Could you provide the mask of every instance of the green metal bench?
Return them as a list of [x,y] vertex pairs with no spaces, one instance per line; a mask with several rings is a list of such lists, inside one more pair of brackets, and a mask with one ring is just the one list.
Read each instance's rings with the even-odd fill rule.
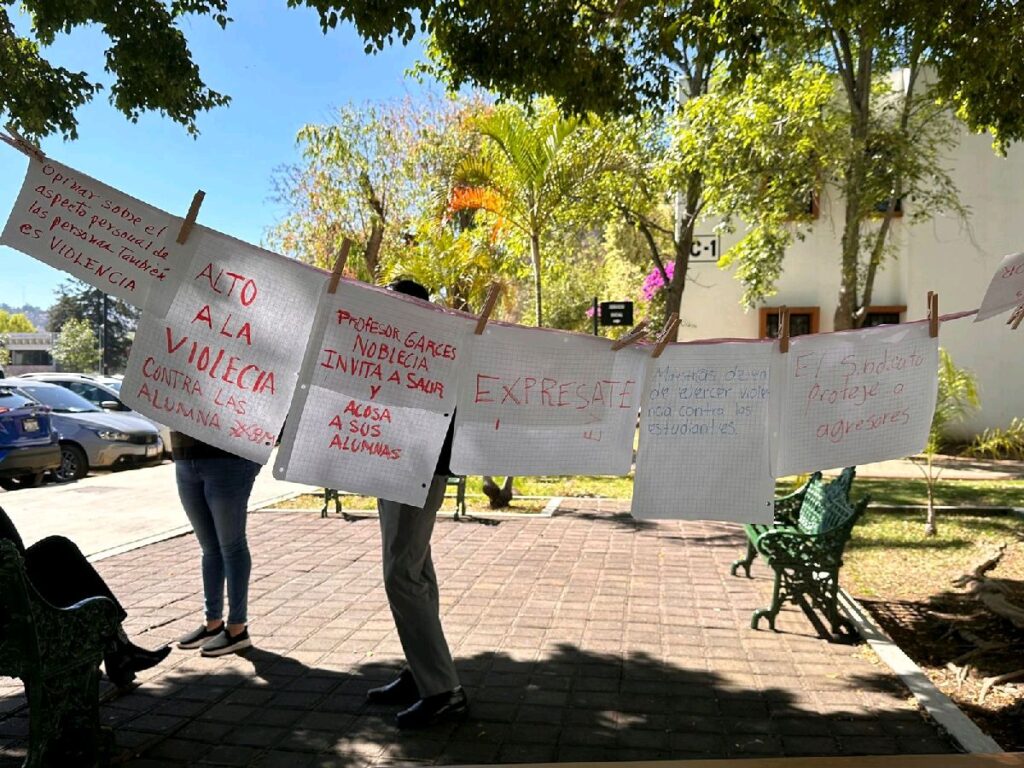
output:
[[760,554],[774,572],[773,599],[769,608],[754,611],[750,627],[757,629],[761,617],[767,617],[770,628],[774,630],[776,617],[786,599],[801,603],[805,598],[826,617],[834,634],[839,634],[842,628],[852,631],[850,623],[841,616],[838,607],[838,576],[845,547],[854,526],[870,500],[866,497],[853,506],[848,497],[856,469],[845,468],[838,478],[826,484],[818,472],[795,493],[776,500],[776,519],[772,525],[744,525],[748,541],[747,556],[734,562],[731,569],[732,576],[742,566],[750,578],[750,564]]
[[71,766],[89,768],[104,761],[110,746],[102,735],[99,723],[99,668],[104,649],[116,633],[120,622],[118,607],[106,597],[89,598],[67,608],[58,608],[45,601],[28,580],[23,559],[13,541],[0,539],[0,675],[20,678],[24,683],[29,709],[29,745],[25,768],[48,768],[52,766]]
[[[466,476],[451,475],[447,478],[446,487],[446,497],[448,488],[455,486],[455,494],[456,506],[454,518],[458,522],[461,513],[462,518],[467,518],[466,495]],[[324,488],[323,499],[323,506],[321,510],[321,518],[327,518],[330,504],[333,500],[335,513],[349,519],[356,519],[345,514],[342,508],[341,495],[339,491],[335,489]]]

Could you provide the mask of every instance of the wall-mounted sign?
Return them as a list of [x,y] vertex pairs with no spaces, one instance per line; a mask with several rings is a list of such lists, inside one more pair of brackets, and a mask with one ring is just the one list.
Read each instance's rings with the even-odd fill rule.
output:
[[717,262],[722,254],[720,236],[713,234],[695,234],[692,241],[690,262]]

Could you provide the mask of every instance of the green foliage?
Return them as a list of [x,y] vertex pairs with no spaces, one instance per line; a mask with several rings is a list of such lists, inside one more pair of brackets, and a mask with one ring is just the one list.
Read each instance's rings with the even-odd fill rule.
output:
[[22,313],[11,314],[4,310],[0,309],[0,333],[29,333],[36,330],[30,320]]
[[105,350],[106,374],[125,370],[139,313],[138,309],[118,299],[106,295],[100,290],[80,281],[68,279],[58,287],[56,303],[49,309],[48,331],[60,332],[66,323],[72,320],[87,321],[96,339],[102,340],[104,326],[104,310],[106,310],[106,346]]
[[31,35],[19,36],[4,6],[12,6],[15,0],[0,0],[0,113],[18,129],[35,137],[58,133],[71,140],[77,137],[76,109],[91,100],[104,86],[84,72],[75,72],[51,63],[45,56],[45,47],[53,43],[59,33],[69,34],[76,27],[98,24],[111,43],[105,52],[105,71],[114,77],[109,96],[112,105],[134,123],[144,111],[154,110],[186,127],[191,135],[199,134],[195,121],[198,113],[228,104],[229,98],[205,86],[178,24],[188,15],[208,15],[223,28],[228,23],[227,0],[140,0],[127,6],[117,0],[21,0],[21,8],[31,19]]
[[89,322],[85,320],[71,319],[65,323],[55,339],[52,351],[53,360],[64,370],[74,372],[88,373],[96,370],[100,361],[97,338]]
[[957,367],[948,352],[940,347],[939,354],[938,385],[936,404],[930,428],[926,453],[935,454],[941,449],[949,427],[965,418],[971,412],[981,406],[975,377],[969,370]]
[[[482,198],[478,208],[494,218],[497,226],[506,228],[509,240],[519,240],[519,248],[529,253],[534,279],[534,308],[537,326],[544,324],[542,284],[546,267],[544,254],[556,229],[573,209],[575,199],[585,196],[612,164],[610,147],[593,131],[581,130],[587,122],[582,118],[562,116],[551,101],[536,103],[530,111],[516,105],[501,105],[476,116],[471,125],[484,140],[481,155],[463,158],[456,171],[456,183],[466,190],[477,190]],[[575,288],[563,282],[564,287],[571,292]]]
[[[355,243],[347,267],[360,278],[374,283],[391,270],[388,265],[398,260],[407,262],[432,239],[442,219],[451,188],[452,171],[460,158],[473,152],[477,140],[464,126],[469,117],[482,107],[478,99],[465,99],[419,104],[406,100],[374,105],[340,107],[334,123],[305,125],[296,136],[303,161],[276,173],[277,200],[289,210],[285,218],[267,233],[268,244],[284,253],[323,268],[330,268],[345,236]],[[455,289],[452,284],[430,281],[438,289]]]
[[942,469],[935,470],[934,458],[941,448],[949,426],[960,421],[980,404],[976,381],[970,371],[957,367],[946,350],[940,347],[936,404],[924,453],[925,460],[916,464],[925,478],[927,494],[927,515],[925,535],[932,536],[937,534],[936,517],[934,501],[936,486],[941,475]]
[[981,434],[976,436],[970,445],[964,450],[964,455],[976,458],[991,459],[1003,459],[1020,460],[1024,459],[1024,419],[1014,417],[1008,427],[1004,429],[994,428],[985,429]]
[[367,42],[367,52],[398,40],[409,42],[417,32],[417,18],[429,36],[428,52],[433,64],[423,67],[456,91],[471,83],[525,104],[538,95],[552,96],[567,114],[638,112],[642,105],[663,107],[668,101],[679,67],[698,36],[710,34],[707,23],[715,11],[714,1],[649,3],[600,0],[583,4],[566,0],[518,3],[496,3],[483,0],[414,0],[406,3],[333,0],[289,0],[289,5],[307,5],[318,10],[325,31],[343,20],[352,22]]

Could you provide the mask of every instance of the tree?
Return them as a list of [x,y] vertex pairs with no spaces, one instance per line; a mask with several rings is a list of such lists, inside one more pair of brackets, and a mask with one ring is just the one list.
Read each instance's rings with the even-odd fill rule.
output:
[[[644,109],[670,110],[674,88],[687,56],[707,56],[716,49],[724,54],[732,77],[742,78],[768,50],[827,47],[837,59],[849,59],[857,65],[854,75],[871,74],[871,62],[860,53],[862,41],[898,33],[908,42],[920,41],[936,73],[937,93],[976,131],[992,131],[1001,143],[1024,139],[1024,105],[1019,97],[1024,85],[1024,57],[1020,56],[1019,42],[1024,36],[1024,6],[1014,0],[966,0],[956,3],[922,0],[886,4],[862,0],[738,0],[706,2],[613,0],[493,3],[482,0],[415,0],[405,3],[378,3],[365,0],[289,0],[289,6],[305,5],[318,11],[324,32],[343,21],[351,21],[372,52],[397,41],[408,43],[422,29],[428,33],[429,70],[455,90],[472,83],[522,103],[541,95],[552,96],[566,113],[637,114]],[[702,34],[714,45],[702,44]]]
[[87,321],[96,339],[100,341],[102,350],[101,369],[104,374],[125,370],[133,336],[139,314],[138,309],[80,281],[68,279],[57,288],[57,301],[49,310],[48,329],[52,332],[60,332],[68,321],[74,319]]
[[607,146],[594,139],[594,133],[576,130],[584,123],[582,118],[561,116],[552,103],[538,103],[531,112],[514,104],[500,105],[476,117],[472,125],[485,140],[484,151],[478,156],[464,158],[457,170],[456,209],[486,210],[526,244],[533,273],[535,318],[538,326],[543,325],[543,253],[545,239],[555,227],[560,213],[570,208],[574,198],[593,184],[610,167]]
[[33,332],[35,328],[29,319],[22,313],[10,313],[0,308],[0,369],[10,363],[10,352],[7,348],[8,338],[7,333],[18,333]]
[[441,220],[448,196],[452,170],[459,157],[470,151],[475,140],[461,125],[480,105],[475,98],[416,104],[407,99],[380,105],[346,106],[339,109],[334,123],[305,125],[297,136],[303,162],[278,170],[275,180],[278,201],[287,206],[288,215],[267,233],[268,242],[287,254],[324,268],[332,267],[335,254],[345,236],[353,241],[361,260],[350,260],[351,270],[367,281],[378,282],[389,261],[407,254],[421,240],[424,217]]
[[0,333],[30,333],[35,331],[35,328],[27,316],[22,313],[17,313],[11,314],[4,310],[0,309]]
[[62,369],[75,372],[90,372],[95,371],[99,363],[100,358],[96,336],[87,320],[71,319],[65,323],[55,339],[52,351],[53,359]]
[[69,139],[77,138],[76,110],[95,96],[104,87],[83,71],[75,72],[49,62],[43,49],[53,43],[59,33],[70,33],[75,27],[97,24],[111,42],[105,57],[105,71],[114,77],[110,90],[110,103],[134,123],[144,111],[155,110],[186,127],[190,134],[197,135],[196,114],[228,103],[229,98],[205,86],[179,25],[189,15],[209,15],[222,28],[228,24],[226,0],[137,0],[128,6],[116,0],[21,0],[21,6],[31,19],[31,32],[25,36],[19,35],[5,7],[13,4],[13,0],[0,0],[0,115],[17,129],[35,137],[58,133]]
[[924,475],[927,489],[927,516],[925,530],[925,536],[937,535],[936,515],[934,505],[934,490],[943,470],[934,468],[934,458],[943,445],[948,427],[961,420],[970,412],[980,406],[976,380],[969,370],[957,367],[946,350],[939,348],[938,386],[936,404],[924,454],[924,461],[914,461]]
[[[768,60],[824,66],[838,77],[849,121],[849,151],[835,178],[842,179],[847,204],[842,243],[842,281],[836,327],[852,327],[863,320],[871,283],[857,281],[858,266],[873,277],[882,261],[892,203],[908,192],[914,173],[914,154],[893,153],[893,148],[915,138],[913,129],[877,132],[870,129],[871,116],[888,110],[892,126],[900,126],[902,110],[876,109],[873,89],[896,67],[908,68],[907,110],[912,111],[938,98],[975,131],[991,130],[999,148],[1024,137],[1024,56],[1020,55],[1019,40],[1024,39],[1024,5],[1010,0],[969,0],[963,3],[911,0],[893,5],[864,0],[839,3],[834,0],[747,0],[643,3],[626,0],[599,0],[584,4],[562,0],[545,3],[488,3],[477,0],[421,0],[405,4],[354,3],[337,0],[289,0],[318,9],[325,32],[342,20],[352,21],[372,51],[399,39],[407,43],[416,33],[419,22],[429,34],[431,63],[425,67],[455,89],[471,82],[522,102],[535,95],[551,95],[566,113],[638,114],[644,110],[670,111],[673,85],[680,83],[682,100],[703,96],[716,68],[721,68],[720,81],[736,84]],[[702,208],[702,174],[711,170],[705,166],[677,178],[680,188],[675,237],[675,262],[669,309],[676,307],[684,284],[692,225]],[[780,227],[759,227],[762,255],[781,248]],[[914,98],[926,66],[935,74],[923,99]],[[884,207],[878,229],[870,222],[878,204]],[[876,181],[886,188],[882,197],[874,195]],[[925,174],[936,165],[916,164]]]
[[[783,6],[799,31],[780,33],[783,57],[793,56],[823,68],[838,80],[844,120],[849,137],[834,176],[841,190],[845,208],[841,246],[841,282],[835,318],[836,330],[860,326],[869,305],[874,278],[882,259],[886,237],[899,201],[910,193],[922,198],[917,209],[927,215],[944,206],[956,208],[955,188],[941,169],[940,155],[953,139],[950,131],[943,129],[942,113],[926,108],[935,102],[934,94],[919,91],[938,28],[925,12],[934,10],[930,2],[889,7],[862,0],[841,5],[822,1],[800,5],[798,9]],[[894,68],[905,70],[902,93],[884,86]],[[881,206],[881,220],[874,238],[865,242],[865,224],[878,214]],[[907,18],[906,10],[922,12],[918,18]]]

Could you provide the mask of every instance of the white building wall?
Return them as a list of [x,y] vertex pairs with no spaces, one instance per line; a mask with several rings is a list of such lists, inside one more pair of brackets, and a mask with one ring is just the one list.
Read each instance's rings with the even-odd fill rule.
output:
[[[872,306],[905,305],[904,321],[925,318],[927,291],[939,292],[941,314],[977,308],[992,276],[1005,253],[1024,250],[1024,147],[1012,147],[1006,159],[992,153],[990,137],[965,134],[949,165],[963,203],[972,209],[968,221],[946,215],[913,227],[907,219],[895,219],[892,229],[896,258],[887,262],[876,279]],[[958,365],[971,369],[978,378],[982,401],[981,410],[955,431],[966,437],[988,427],[1006,427],[1013,417],[1024,417],[1024,329],[1012,333],[998,317],[976,325],[968,318],[943,325],[939,339]],[[843,202],[833,188],[822,193],[820,217],[806,239],[792,244],[786,256],[777,294],[763,306],[820,307],[818,332],[831,332],[838,294]],[[731,274],[708,262],[691,263],[681,308],[680,340],[732,337],[757,338],[759,331],[759,311],[741,308],[742,285]],[[722,234],[721,248],[724,252],[738,241],[741,231],[733,235]],[[715,222],[706,220],[697,226],[698,233],[711,233]],[[905,201],[907,212],[914,202]]]

